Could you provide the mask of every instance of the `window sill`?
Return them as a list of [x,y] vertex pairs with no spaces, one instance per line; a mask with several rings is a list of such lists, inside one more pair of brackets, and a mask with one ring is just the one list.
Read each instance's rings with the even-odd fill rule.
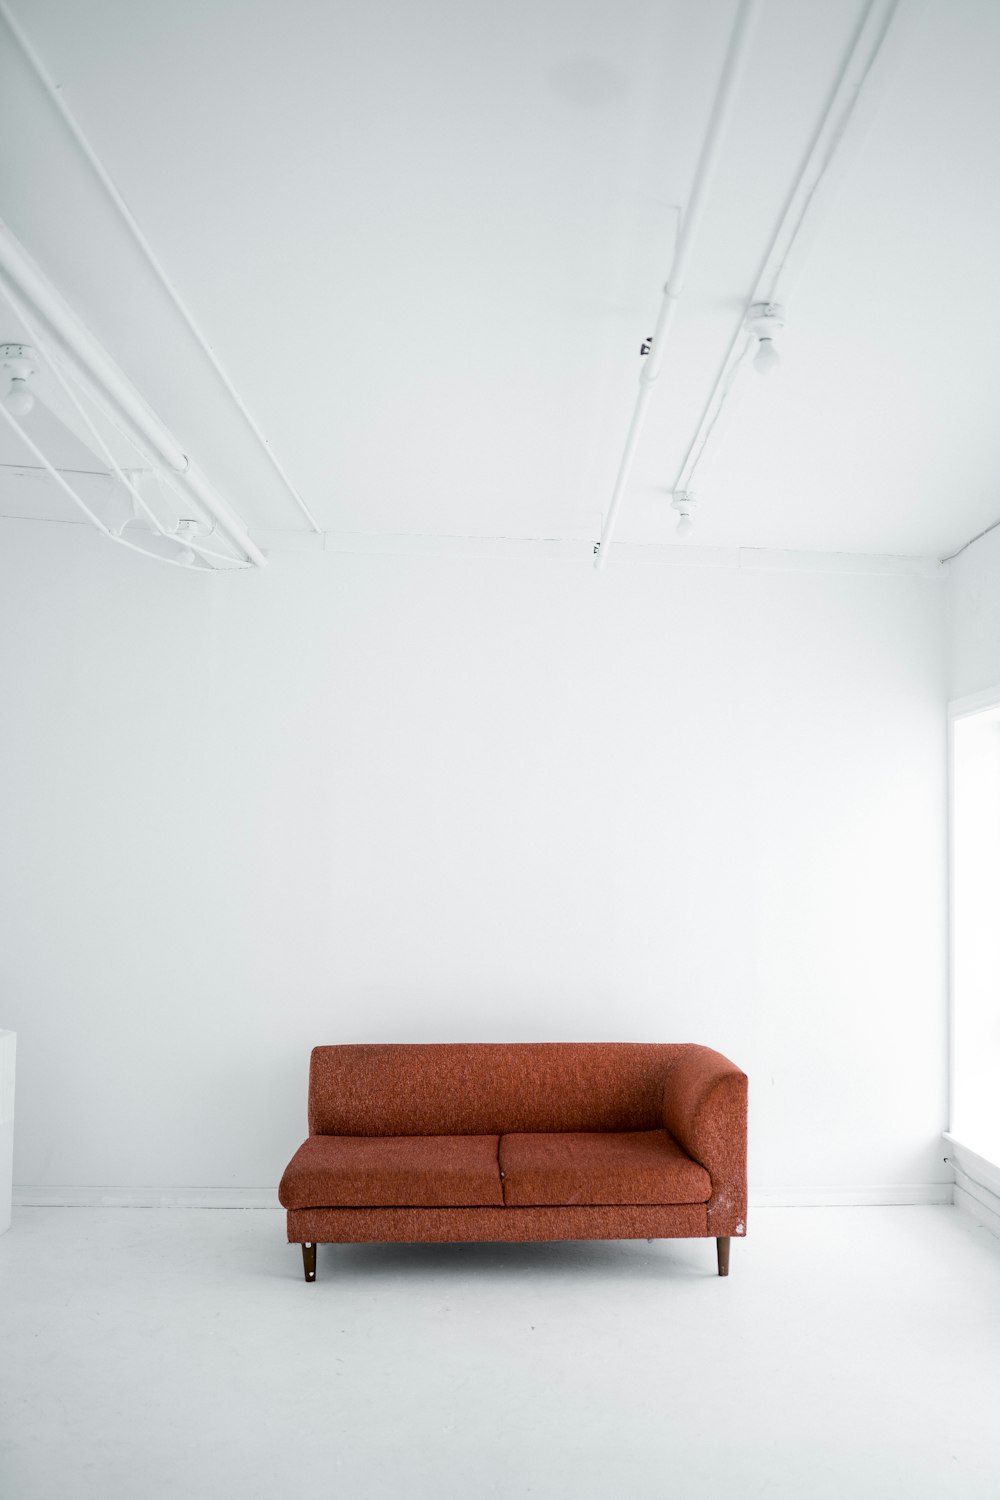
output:
[[972,1150],[949,1132],[945,1132],[943,1137],[949,1148],[946,1160],[955,1172],[955,1204],[970,1214],[994,1234],[1000,1237],[1000,1165]]

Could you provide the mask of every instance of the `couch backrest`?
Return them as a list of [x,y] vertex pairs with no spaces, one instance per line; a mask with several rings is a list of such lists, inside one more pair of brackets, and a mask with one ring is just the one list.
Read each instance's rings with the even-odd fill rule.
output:
[[496,1134],[512,1132],[658,1129],[663,1124],[663,1091],[669,1067],[683,1048],[681,1044],[619,1043],[498,1043],[494,1044],[376,1044],[315,1047],[311,1057],[309,1096],[309,1133],[376,1136],[430,1134]]

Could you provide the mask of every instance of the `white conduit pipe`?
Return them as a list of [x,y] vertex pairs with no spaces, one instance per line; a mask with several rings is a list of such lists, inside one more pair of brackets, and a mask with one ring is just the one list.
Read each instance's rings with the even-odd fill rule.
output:
[[265,566],[267,561],[234,513],[199,470],[74,313],[30,259],[6,225],[0,222],[0,286],[14,307],[24,306],[44,333],[44,337],[60,361],[99,407],[111,406],[115,421],[138,452],[148,452],[157,464],[170,472],[195,502],[216,520],[220,531],[256,566]]
[[[95,451],[100,451],[117,480],[131,496],[138,510],[142,510],[150,521],[155,532],[169,540],[177,540],[164,530],[160,521],[126,471],[122,469],[112,451],[59,366],[58,361],[53,359],[31,318],[23,306],[14,302],[14,310],[32,339],[37,353],[44,358],[52,374],[91,435],[96,446]],[[202,557],[214,557],[242,567],[238,558],[208,550],[200,545],[196,538],[185,538],[184,545]],[[120,538],[120,532],[111,534]],[[90,515],[89,508],[82,506]]]
[[[22,425],[0,400],[0,413],[29,449],[52,479],[83,512],[97,529],[112,542],[160,562],[183,568],[188,571],[206,571],[194,568],[180,558],[172,558],[155,553],[112,532],[103,521],[86,503],[31,438]],[[244,568],[249,565],[236,562],[235,568]],[[207,571],[220,571],[209,566]],[[158,531],[157,536],[166,535]]]
[[321,527],[294,485],[234,386],[201,329],[183,300],[124,199],[65,102],[61,92],[20,25],[14,19],[5,0],[0,0],[0,13],[24,56],[61,117],[100,183],[114,204],[164,290],[179,313],[288,492],[315,531],[320,533]]
[[17,434],[36,458],[41,466],[98,530],[111,539],[116,539],[102,518],[88,506],[28,434],[21,423],[7,408],[4,402],[0,400],[0,413],[13,431]]
[[741,0],[731,36],[695,173],[690,199],[683,217],[673,263],[663,294],[648,354],[639,377],[639,390],[611,500],[600,538],[594,549],[594,566],[599,572],[604,568],[622,500],[627,486],[653,386],[658,376],[668,335],[683,287],[695,237],[703,214],[706,195],[716,164],[721,144],[732,110],[740,74],[747,52],[752,25],[760,0]]
[[[94,440],[95,452],[100,451],[118,481],[132,497],[136,507],[145,513],[157,534],[171,540],[178,539],[165,531],[159,519],[126,472],[122,468],[63,372],[34,320],[22,303],[12,296],[7,287],[7,298],[39,353]],[[184,545],[203,558],[213,558],[238,567],[250,566],[229,554],[210,550],[195,538],[185,538]],[[184,502],[190,503],[190,498],[178,484],[174,476],[161,469],[154,471],[171,486]],[[100,411],[125,439],[135,446],[134,438],[116,424],[114,413],[108,411],[106,403],[100,402]],[[82,509],[92,517],[92,511],[75,495]],[[144,449],[136,451],[149,464],[149,453]],[[102,527],[114,539],[121,539],[120,532],[114,533]],[[31,448],[35,447],[22,428],[21,433]],[[42,467],[54,472],[46,459]],[[67,485],[60,478],[59,482],[65,490]]]
[[733,358],[745,330],[747,315],[752,304],[759,301],[775,302],[786,296],[788,267],[803,225],[820,217],[829,185],[828,173],[850,125],[897,14],[900,0],[868,0],[843,64],[833,84],[822,113],[782,207],[776,227],[754,275],[751,291],[742,309],[694,433],[671,487],[674,492],[692,488],[694,475],[718,421],[747,349]]
[[0,283],[16,311],[18,303],[28,308],[33,319],[44,327],[47,338],[83,385],[88,389],[96,384],[114,396],[116,405],[131,427],[145,432],[166,466],[181,473],[188,467],[188,459],[182,448],[160,423],[65,301],[35,264],[5,223],[0,220]]

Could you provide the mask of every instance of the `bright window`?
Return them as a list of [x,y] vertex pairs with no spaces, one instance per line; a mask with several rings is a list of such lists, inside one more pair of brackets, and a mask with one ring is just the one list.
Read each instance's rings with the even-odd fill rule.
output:
[[971,706],[955,705],[952,714],[952,867],[951,874],[952,940],[952,983],[951,1134],[992,1163],[1000,1164],[1000,691],[993,702]]

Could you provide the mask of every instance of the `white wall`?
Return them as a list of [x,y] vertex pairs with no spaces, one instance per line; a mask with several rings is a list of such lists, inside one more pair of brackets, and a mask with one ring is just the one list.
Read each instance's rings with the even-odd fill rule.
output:
[[582,1038],[700,1040],[727,1052],[750,1072],[754,1187],[942,1181],[939,1139],[945,1108],[943,593],[939,576],[737,567],[734,553],[664,565],[625,563],[596,578],[585,561],[535,557],[300,554],[278,558],[265,573],[203,579],[131,557],[81,528],[6,523],[0,557],[5,727],[0,746],[7,810],[0,911],[0,1022],[19,1031],[17,1177],[23,1184],[258,1185],[273,1183],[304,1132],[307,1051],[315,1041]]

